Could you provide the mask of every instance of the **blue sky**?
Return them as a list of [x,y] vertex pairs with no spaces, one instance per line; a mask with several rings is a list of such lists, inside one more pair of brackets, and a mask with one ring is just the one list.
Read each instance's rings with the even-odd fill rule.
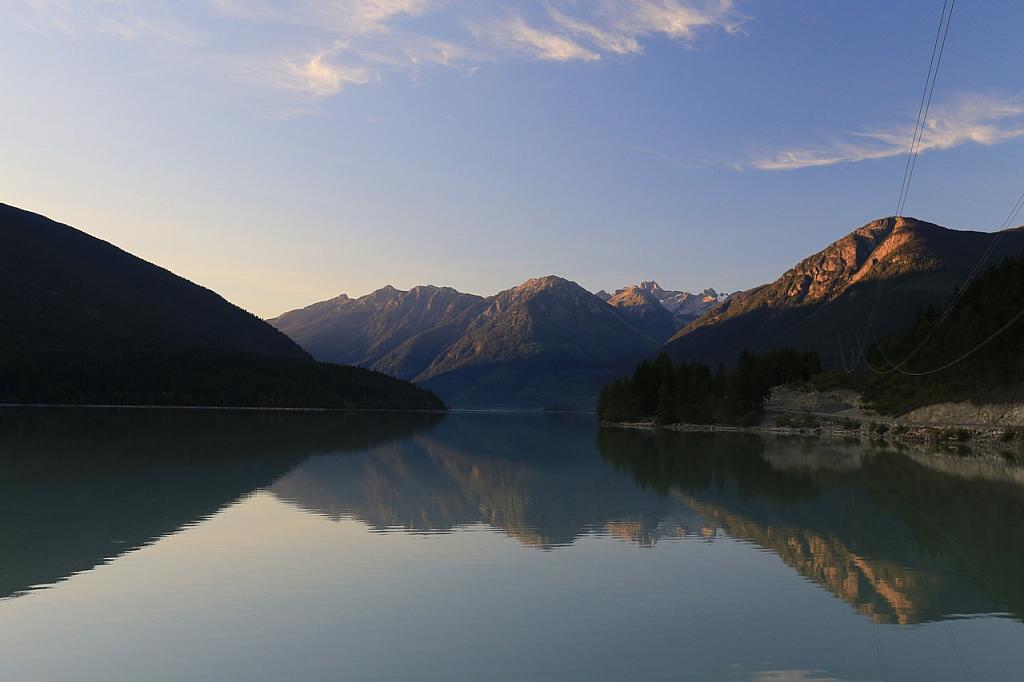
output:
[[[869,220],[892,214],[942,2],[806,2],[651,0],[556,0],[500,3],[474,0],[9,0],[0,7],[0,200],[67,222],[216,290],[249,310],[266,317],[344,292],[357,296],[389,283],[401,287],[430,283],[488,295],[536,275],[556,273],[597,291],[653,278],[669,288],[737,290],[772,280],[799,259]],[[1024,149],[1024,2],[957,3],[925,141],[905,213],[951,227],[990,230],[998,227],[1024,186],[1020,163]]]

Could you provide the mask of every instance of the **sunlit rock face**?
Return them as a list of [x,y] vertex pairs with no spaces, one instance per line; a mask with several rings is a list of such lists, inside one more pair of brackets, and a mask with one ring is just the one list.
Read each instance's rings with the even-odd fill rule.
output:
[[[671,356],[679,360],[732,363],[743,349],[758,351],[789,346],[817,352],[826,366],[840,366],[845,338],[847,352],[870,324],[872,333],[880,336],[903,327],[928,305],[941,305],[983,257],[994,238],[990,233],[953,230],[912,218],[890,217],[868,223],[801,261],[774,282],[734,294],[679,331],[665,345]],[[994,263],[1018,254],[1024,246],[1024,230],[1008,230],[988,258]]]

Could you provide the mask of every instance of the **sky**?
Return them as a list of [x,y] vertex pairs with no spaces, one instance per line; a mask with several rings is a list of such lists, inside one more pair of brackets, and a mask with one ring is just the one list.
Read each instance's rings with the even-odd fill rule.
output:
[[[799,260],[868,221],[893,214],[942,4],[939,0],[835,2],[732,0],[3,0],[0,11],[0,201],[63,221],[215,290],[263,318],[344,293],[362,295],[383,286],[445,285],[486,296],[535,276],[558,273],[595,292],[652,279],[671,289],[735,291],[773,280]],[[957,2],[905,214],[959,229],[996,230],[1024,188],[1021,160],[1024,149],[1024,2]]]

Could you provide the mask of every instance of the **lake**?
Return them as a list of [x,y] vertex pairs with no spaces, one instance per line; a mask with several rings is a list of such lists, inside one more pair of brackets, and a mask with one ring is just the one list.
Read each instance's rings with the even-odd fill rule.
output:
[[1000,460],[869,448],[861,444],[735,434],[660,434],[598,429],[592,417],[573,415],[455,414],[431,415],[225,412],[221,411],[0,409],[0,549],[0,679],[7,680],[972,680],[1024,680],[1024,469]]

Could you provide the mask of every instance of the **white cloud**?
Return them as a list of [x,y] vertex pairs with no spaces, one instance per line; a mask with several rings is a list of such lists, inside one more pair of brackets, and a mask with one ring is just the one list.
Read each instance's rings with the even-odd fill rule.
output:
[[636,37],[631,35],[624,35],[619,31],[603,29],[596,25],[588,22],[570,17],[553,8],[549,8],[549,14],[554,22],[569,33],[587,40],[593,44],[596,48],[606,52],[619,55],[630,54],[636,54],[642,52],[642,47]]
[[502,49],[520,53],[542,60],[555,61],[594,61],[600,59],[600,54],[581,45],[565,35],[535,28],[529,25],[518,15],[503,20],[471,25],[475,35]]
[[[956,101],[933,110],[928,119],[919,144],[920,152],[951,149],[969,143],[992,145],[1018,138],[1024,137],[1024,99],[973,94],[961,95]],[[771,171],[825,166],[902,156],[908,153],[914,125],[908,124],[889,128],[848,134],[840,140],[825,144],[796,147],[774,151],[734,165],[739,169],[753,169]]]
[[605,22],[621,35],[637,38],[654,34],[662,34],[675,40],[693,40],[701,29],[718,28],[735,34],[746,19],[737,13],[732,0],[718,0],[713,2],[695,3],[678,0],[627,0],[619,2],[614,0],[603,0],[601,14],[605,18]]

